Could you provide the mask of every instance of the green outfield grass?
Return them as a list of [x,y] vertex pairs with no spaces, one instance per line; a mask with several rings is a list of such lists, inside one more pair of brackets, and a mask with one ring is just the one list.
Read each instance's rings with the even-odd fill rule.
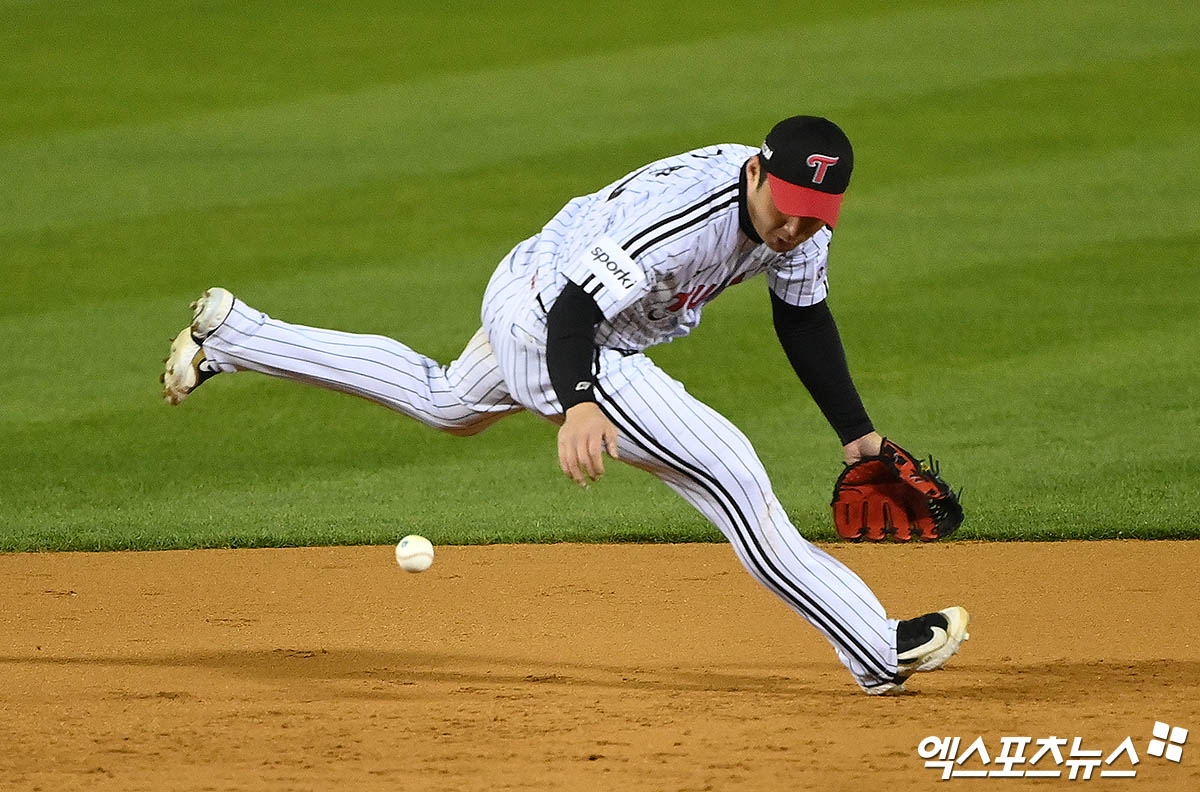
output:
[[[449,438],[360,400],[252,375],[218,377],[177,409],[159,401],[159,363],[198,293],[218,283],[283,320],[391,335],[448,363],[478,325],[479,297],[496,261],[573,196],[590,191],[651,159],[714,142],[758,143],[774,120],[801,111],[833,116],[856,142],[856,172],[833,246],[831,299],[860,390],[879,429],[919,453],[936,452],[950,481],[965,488],[965,539],[1200,538],[1200,13],[1193,2],[1124,3],[961,2],[732,5],[708,0],[641,4],[518,2],[419,4],[351,1],[341,4],[164,2],[0,2],[0,497],[0,551],[392,542],[410,532],[443,544],[505,541],[714,540],[721,536],[655,479],[615,464],[602,482],[581,492],[558,473],[552,425],[519,415],[472,439]],[[770,328],[765,282],[759,278],[721,296],[694,337],[651,356],[744,430],[759,449],[784,504],[806,537],[832,539],[827,503],[840,463],[840,446],[789,369]]]

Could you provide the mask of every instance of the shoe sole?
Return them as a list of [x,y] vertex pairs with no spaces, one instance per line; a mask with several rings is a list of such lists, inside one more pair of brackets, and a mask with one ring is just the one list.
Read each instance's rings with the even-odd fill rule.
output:
[[947,619],[946,640],[942,645],[927,655],[913,668],[913,672],[920,672],[936,670],[942,667],[958,650],[962,642],[970,638],[968,630],[970,619],[970,615],[964,608],[957,606],[940,611]]
[[163,385],[163,398],[169,405],[177,405],[183,401],[199,382],[198,365],[203,358],[202,348],[192,339],[192,330],[190,326],[180,331],[172,343],[169,355],[165,362],[164,371],[160,379]]
[[904,682],[895,683],[891,682],[871,687],[860,686],[867,695],[876,696],[895,695],[908,693]]
[[200,342],[208,338],[227,319],[233,308],[234,297],[228,290],[218,287],[214,287],[205,291],[199,299],[192,303],[193,317],[190,328],[193,338]]

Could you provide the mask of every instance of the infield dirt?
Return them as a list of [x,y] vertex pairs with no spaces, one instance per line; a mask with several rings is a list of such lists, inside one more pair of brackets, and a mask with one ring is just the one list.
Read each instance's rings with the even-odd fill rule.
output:
[[1141,760],[1134,779],[1067,780],[1068,767],[1044,759],[1039,768],[1063,771],[1060,779],[987,778],[988,789],[1045,789],[1084,784],[1101,789],[1200,790],[1200,740],[1189,738],[1179,764],[1146,754],[1155,720],[1194,730],[1200,726],[1200,643],[1195,595],[1200,542],[1112,542],[1037,544],[950,543],[926,546],[831,546],[873,587],[891,613],[903,617],[957,603],[973,612],[972,638],[942,672],[916,675],[904,697],[871,698],[861,694],[821,636],[744,573],[727,545],[569,545],[442,547],[431,571],[407,575],[394,564],[391,547],[5,555],[0,562],[6,593],[0,611],[0,788],[7,790],[829,790],[979,788],[982,780],[940,780],[940,770],[925,768],[916,746],[928,735],[982,738],[993,758],[1005,736],[1082,738],[1082,747],[1110,754],[1129,735]]

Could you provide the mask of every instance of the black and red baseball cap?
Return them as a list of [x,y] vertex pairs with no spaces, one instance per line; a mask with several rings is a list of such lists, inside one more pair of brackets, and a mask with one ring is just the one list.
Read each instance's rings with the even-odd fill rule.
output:
[[844,192],[848,186],[853,165],[853,150],[847,137],[839,127],[825,118],[812,116],[793,116],[777,123],[768,134],[761,148],[761,160],[766,169],[772,199],[779,211],[786,215],[817,218],[835,227]]

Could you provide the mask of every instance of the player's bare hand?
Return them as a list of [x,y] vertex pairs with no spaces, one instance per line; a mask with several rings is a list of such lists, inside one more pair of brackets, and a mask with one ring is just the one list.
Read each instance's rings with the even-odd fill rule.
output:
[[602,452],[606,451],[614,459],[619,459],[617,447],[618,432],[616,426],[609,420],[595,403],[585,402],[569,408],[558,434],[558,452],[562,472],[582,487],[586,487],[589,480],[596,481],[604,474]]
[[864,458],[879,456],[883,439],[879,433],[871,432],[845,445],[844,449],[845,461],[848,466]]

